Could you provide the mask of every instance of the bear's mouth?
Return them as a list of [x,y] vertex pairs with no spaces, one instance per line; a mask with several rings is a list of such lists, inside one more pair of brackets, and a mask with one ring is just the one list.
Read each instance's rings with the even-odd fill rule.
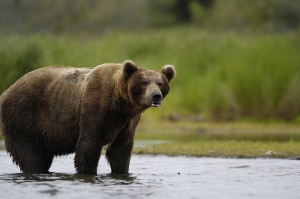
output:
[[150,105],[153,107],[158,107],[162,104],[160,103],[154,102]]

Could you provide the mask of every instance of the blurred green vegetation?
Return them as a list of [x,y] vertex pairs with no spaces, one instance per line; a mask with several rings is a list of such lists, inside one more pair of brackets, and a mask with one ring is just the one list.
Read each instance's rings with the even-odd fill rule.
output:
[[218,0],[130,0],[126,1],[112,0],[68,0],[64,1],[40,0],[0,0],[0,94],[20,77],[31,70],[48,65],[69,65],[77,67],[94,66],[107,62],[122,62],[130,58],[142,67],[157,69],[166,64],[174,64],[177,70],[177,78],[171,82],[171,91],[160,108],[147,111],[146,115],[156,116],[178,120],[184,120],[191,116],[197,120],[210,120],[217,121],[230,120],[299,121],[300,96],[300,34],[299,30],[300,20],[300,0],[230,0],[226,1]]
[[299,32],[268,34],[261,32],[257,33],[215,32],[202,30],[191,26],[182,26],[175,28],[169,28],[157,30],[137,31],[122,31],[96,36],[73,37],[69,35],[13,35],[0,37],[0,64],[1,70],[0,77],[1,93],[18,78],[25,73],[39,67],[49,65],[69,65],[77,67],[93,66],[108,62],[122,62],[127,59],[133,59],[139,66],[158,69],[167,64],[172,64],[176,67],[178,74],[175,80],[171,82],[171,92],[159,109],[151,110],[149,114],[156,114],[166,118],[172,115],[189,115],[202,114],[206,119],[219,120],[232,120],[248,118],[264,119],[269,118],[284,120],[294,120],[298,118],[300,107],[300,66],[300,47]]
[[141,122],[137,129],[137,133],[135,137],[138,140],[158,140],[182,142],[203,141],[212,141],[210,140],[219,141],[241,141],[264,142],[289,142],[291,141],[300,142],[300,133],[299,126],[295,124],[285,123],[264,123],[234,122],[186,122],[158,121],[152,123],[151,127],[145,122]]
[[194,24],[202,28],[210,28],[224,30],[232,29],[239,30],[257,29],[271,31],[286,31],[298,29],[300,24],[300,0],[229,0],[225,1],[221,0],[130,0],[123,1],[117,0],[8,0],[0,0],[0,31],[8,33],[14,32],[25,33],[31,32],[38,33],[61,33],[80,34],[84,33],[91,34],[97,34],[110,31],[117,28],[143,28],[169,26],[177,25],[179,23],[187,23]]

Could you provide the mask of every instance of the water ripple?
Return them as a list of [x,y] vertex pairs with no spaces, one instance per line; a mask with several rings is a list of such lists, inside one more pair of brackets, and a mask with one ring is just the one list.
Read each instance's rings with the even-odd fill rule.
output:
[[30,199],[33,198],[97,198],[176,198],[269,198],[283,198],[296,199],[300,198],[300,192],[298,191],[300,184],[300,161],[293,160],[259,159],[237,159],[203,158],[177,157],[137,155],[133,155],[130,170],[131,174],[110,174],[110,169],[104,158],[99,162],[98,175],[77,175],[74,168],[73,161],[74,155],[55,159],[51,169],[52,173],[46,174],[26,174],[20,173],[18,168],[14,166],[9,156],[4,152],[0,150],[0,160],[1,164],[0,177],[0,189],[1,197],[9,199],[14,198]]

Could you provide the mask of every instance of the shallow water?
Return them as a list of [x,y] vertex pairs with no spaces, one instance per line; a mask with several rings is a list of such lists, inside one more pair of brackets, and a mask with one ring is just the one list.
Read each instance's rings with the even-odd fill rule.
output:
[[76,175],[73,163],[73,159],[74,155],[55,159],[50,171],[54,173],[41,175],[31,174],[21,174],[18,168],[12,162],[10,158],[4,150],[0,150],[0,198],[22,198],[26,199],[39,198],[137,198],[226,198],[234,199],[249,198],[270,198],[274,199],[279,198],[300,199],[300,161],[294,160],[268,159],[233,159],[211,158],[173,157],[161,156],[133,155],[130,167],[130,174],[126,175],[111,175],[109,166],[102,155],[100,162],[97,176],[88,176]]

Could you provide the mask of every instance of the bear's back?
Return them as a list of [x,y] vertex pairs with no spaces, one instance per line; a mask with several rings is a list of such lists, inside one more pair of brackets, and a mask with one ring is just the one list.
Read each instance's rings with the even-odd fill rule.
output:
[[[40,131],[39,136],[42,134],[46,136],[45,144],[50,143],[56,143],[56,138],[62,140],[66,143],[73,143],[68,146],[62,146],[68,151],[72,151],[76,136],[71,136],[73,133],[78,134],[78,104],[79,104],[82,85],[79,81],[84,81],[84,77],[92,70],[85,68],[74,68],[67,66],[49,66],[33,71],[26,74],[18,80],[0,96],[0,131],[5,135],[4,125],[25,127],[29,129],[22,132],[28,132],[34,129]],[[58,145],[58,148],[53,148],[52,150],[58,153],[62,150]]]

